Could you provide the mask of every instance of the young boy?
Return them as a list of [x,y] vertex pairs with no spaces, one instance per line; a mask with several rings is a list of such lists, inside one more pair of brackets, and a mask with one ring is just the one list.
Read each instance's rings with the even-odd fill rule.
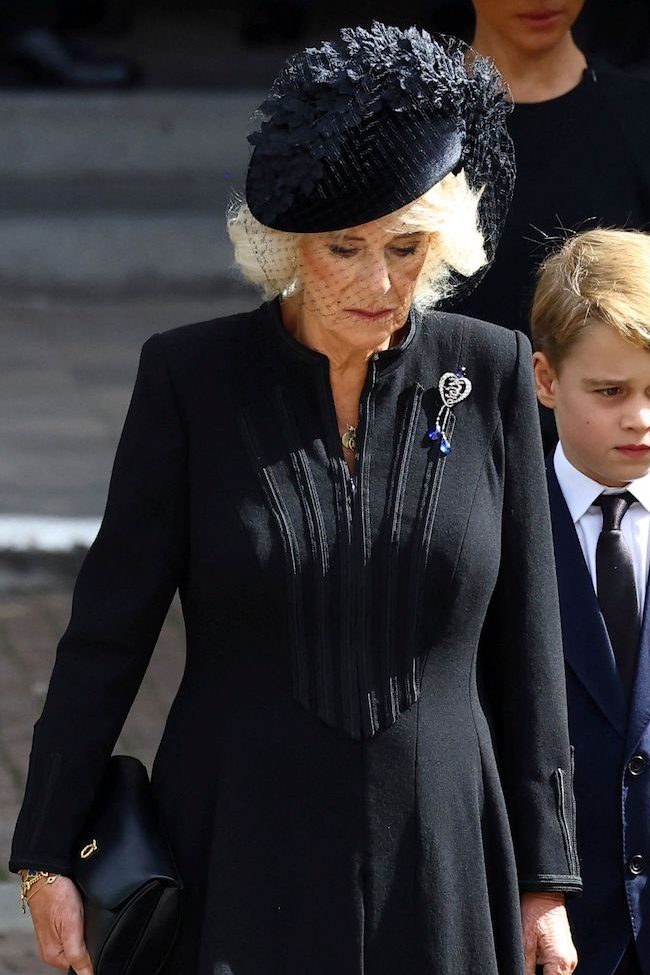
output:
[[649,563],[650,507],[650,234],[595,229],[572,238],[542,266],[534,299],[532,328],[537,395],[542,404],[554,409],[560,442],[546,463],[562,617],[571,736],[575,749],[578,847],[584,884],[583,897],[567,902],[582,975],[650,975],[650,611],[644,613]]

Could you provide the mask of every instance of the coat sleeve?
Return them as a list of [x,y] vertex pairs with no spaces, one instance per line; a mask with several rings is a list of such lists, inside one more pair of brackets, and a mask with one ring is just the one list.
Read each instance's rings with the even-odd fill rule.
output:
[[156,334],[143,347],[134,391],[115,459],[105,514],[97,538],[85,558],[75,587],[70,623],[58,646],[55,664],[42,714],[35,726],[25,797],[15,831],[10,866],[13,871],[26,866],[69,874],[75,842],[86,818],[103,771],[139,687],[185,563],[186,515],[186,440],[169,376],[162,337]]
[[572,782],[572,759],[568,736],[565,681],[558,600],[549,509],[528,339],[516,332],[517,358],[510,394],[503,416],[503,456],[504,484],[500,570],[482,634],[480,656],[486,704],[492,727],[516,857],[521,890],[579,892],[581,885],[575,839],[575,812]]

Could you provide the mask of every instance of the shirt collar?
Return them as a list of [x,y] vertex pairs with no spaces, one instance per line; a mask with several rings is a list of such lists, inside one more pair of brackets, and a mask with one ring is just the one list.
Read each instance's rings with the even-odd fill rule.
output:
[[627,487],[630,492],[641,504],[650,513],[650,473],[644,477],[631,482]]
[[[608,489],[576,469],[567,459],[561,444],[558,442],[553,458],[555,472],[574,524],[578,522],[591,506],[599,495]],[[650,513],[650,473],[643,477],[631,482],[625,487],[642,505]]]

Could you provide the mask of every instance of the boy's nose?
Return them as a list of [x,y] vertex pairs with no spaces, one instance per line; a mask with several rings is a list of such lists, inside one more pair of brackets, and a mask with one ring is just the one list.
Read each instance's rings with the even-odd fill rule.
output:
[[644,402],[629,410],[624,417],[624,426],[629,429],[645,430],[650,429],[650,402],[644,399]]

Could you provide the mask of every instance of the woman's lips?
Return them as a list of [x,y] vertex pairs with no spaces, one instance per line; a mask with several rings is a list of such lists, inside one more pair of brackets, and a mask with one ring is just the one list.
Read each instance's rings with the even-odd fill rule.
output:
[[554,26],[562,19],[562,12],[544,11],[540,11],[519,15],[519,19],[528,26],[535,28],[542,29]]
[[361,309],[350,308],[345,311],[369,320],[381,319],[392,315],[394,310],[392,309],[383,309],[376,311],[369,311]]

